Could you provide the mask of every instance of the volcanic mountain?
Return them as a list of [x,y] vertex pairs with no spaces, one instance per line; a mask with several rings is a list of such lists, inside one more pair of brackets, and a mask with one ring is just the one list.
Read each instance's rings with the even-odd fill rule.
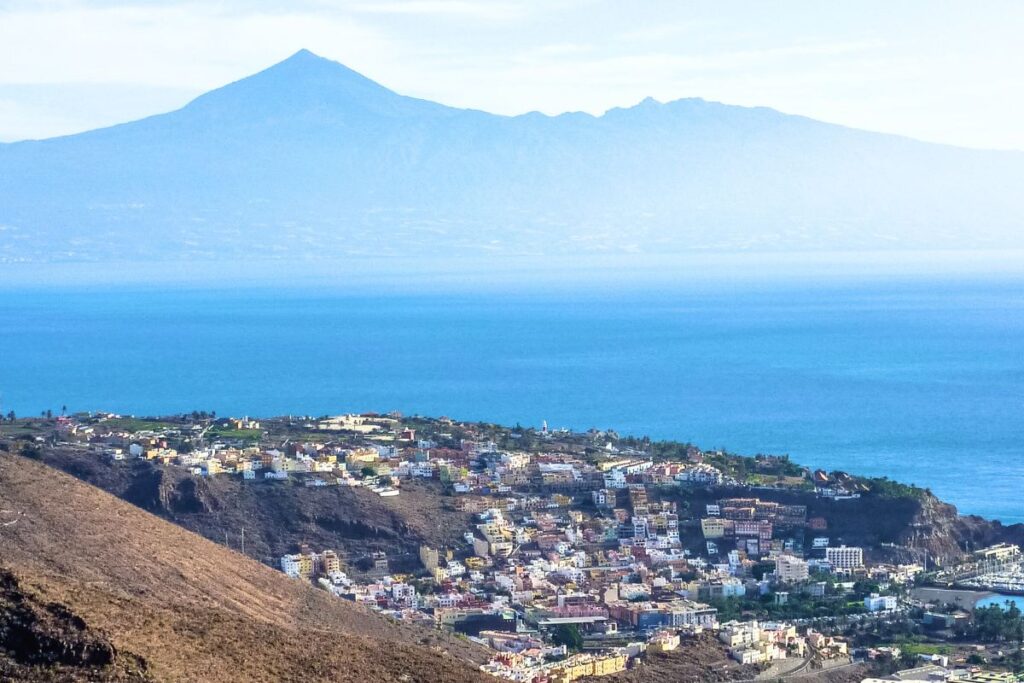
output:
[[217,545],[39,462],[0,452],[0,680],[233,681],[461,681],[488,680],[475,666],[482,652],[464,641],[449,639],[430,630],[398,624]]
[[299,258],[337,260],[400,255],[465,258],[597,254],[669,254],[708,250],[743,251],[1009,248],[1024,246],[1024,154],[960,149],[836,126],[764,108],[746,108],[687,98],[663,104],[650,99],[596,116],[585,114],[500,116],[402,96],[343,66],[303,50],[269,69],[203,95],[175,112],[67,137],[0,145],[0,261],[278,260]]

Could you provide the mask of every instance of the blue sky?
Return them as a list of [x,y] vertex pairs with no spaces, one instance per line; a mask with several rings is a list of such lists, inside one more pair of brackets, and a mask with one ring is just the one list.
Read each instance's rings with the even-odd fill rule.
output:
[[261,69],[304,47],[341,62],[402,93],[505,114],[583,110],[596,113],[652,96],[662,101],[692,96],[744,105],[764,105],[833,122],[956,145],[1024,150],[1024,1],[988,0],[984,3],[929,0],[834,2],[729,2],[553,0],[523,1],[418,0],[265,2],[261,0],[177,1],[0,0],[0,141],[71,133],[177,108],[198,94]]

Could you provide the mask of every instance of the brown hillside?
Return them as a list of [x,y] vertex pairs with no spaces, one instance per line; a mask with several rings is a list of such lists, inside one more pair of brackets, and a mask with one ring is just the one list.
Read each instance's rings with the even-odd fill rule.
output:
[[90,628],[85,620],[63,605],[45,600],[31,590],[25,589],[14,575],[0,568],[0,680],[63,681],[82,680],[112,682],[128,681],[148,683],[152,681],[142,660],[129,653],[119,651],[105,635]]
[[644,658],[641,664],[629,670],[604,678],[590,679],[595,683],[602,680],[606,683],[642,683],[648,681],[663,681],[667,683],[711,683],[754,679],[759,671],[758,667],[750,665],[741,665],[729,658],[726,648],[712,634],[704,634],[673,651],[666,653],[650,654]]
[[[7,603],[0,603],[7,626],[29,623],[42,635],[55,632],[80,638],[92,648],[110,653],[110,662],[89,659],[88,666],[107,667],[106,678],[117,681],[132,672],[154,681],[409,681],[414,682],[492,680],[461,659],[479,659],[480,651],[457,639],[447,639],[434,632],[394,623],[217,545],[36,461],[0,454],[0,567],[10,570],[14,582]],[[9,647],[3,645],[9,670],[39,663],[20,661]],[[30,604],[30,612],[47,618],[12,618],[14,604]],[[62,637],[43,639],[59,652],[66,640],[75,652],[74,639]],[[101,678],[82,669],[79,676],[58,676],[57,680],[93,680]],[[72,657],[67,667],[79,666]]]
[[71,448],[42,447],[35,450],[38,459],[174,523],[238,550],[241,530],[245,528],[246,554],[266,563],[305,544],[317,549],[338,549],[350,563],[373,550],[386,550],[395,569],[419,568],[418,551],[419,543],[450,547],[459,545],[471,522],[470,515],[454,510],[453,499],[442,495],[441,485],[432,482],[406,481],[400,496],[384,499],[364,488],[339,487],[307,488],[295,479],[283,482],[243,481],[239,476],[195,477],[182,468],[163,467],[144,460],[115,461]]

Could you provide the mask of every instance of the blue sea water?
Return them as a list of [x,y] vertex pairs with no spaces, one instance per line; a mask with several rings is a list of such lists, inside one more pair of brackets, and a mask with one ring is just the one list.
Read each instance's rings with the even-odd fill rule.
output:
[[1008,602],[1015,604],[1019,609],[1024,610],[1024,597],[1018,596],[994,595],[989,597],[984,598],[976,603],[976,607],[989,607],[995,605],[1005,608]]
[[0,391],[4,409],[32,415],[46,409],[107,410],[142,415],[206,409],[223,415],[314,414],[388,410],[529,425],[608,428],[750,453],[787,453],[800,463],[892,478],[929,487],[964,511],[1015,523],[1024,519],[1024,281],[911,281],[865,285],[692,287],[591,291],[390,294],[324,289],[0,290]]

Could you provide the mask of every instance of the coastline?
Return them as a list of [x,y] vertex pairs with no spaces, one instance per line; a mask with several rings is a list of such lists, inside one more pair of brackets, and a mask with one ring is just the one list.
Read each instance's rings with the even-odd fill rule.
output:
[[[685,441],[731,452],[788,454],[794,462],[827,470],[881,476],[926,487],[962,511],[1011,525],[1024,520],[1015,501],[1024,481],[1013,446],[1024,438],[1012,398],[1022,392],[1018,348],[1024,341],[1021,286],[929,282],[828,288],[811,292],[706,287],[708,291],[653,291],[644,296],[578,290],[541,296],[365,296],[345,291],[117,290],[39,293],[8,297],[0,308],[6,327],[0,350],[4,410],[30,416],[62,405],[158,416],[205,407],[236,415],[319,414],[368,410],[456,416],[462,419],[574,428],[613,427],[621,434]],[[234,343],[265,334],[262,344]]]

